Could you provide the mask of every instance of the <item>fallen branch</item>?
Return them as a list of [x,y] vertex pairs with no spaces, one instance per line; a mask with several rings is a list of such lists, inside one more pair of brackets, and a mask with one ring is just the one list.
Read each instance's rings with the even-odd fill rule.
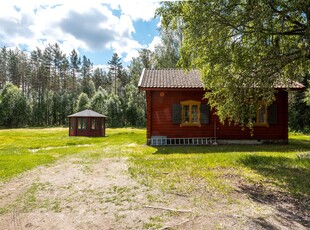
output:
[[161,230],[165,230],[172,229],[176,227],[180,226],[194,220],[194,219],[198,217],[196,216],[192,217],[194,218],[187,219],[176,224],[171,226],[167,226],[160,229]]
[[187,194],[175,193],[171,193],[171,194],[184,197],[189,197],[189,195]]
[[146,208],[159,209],[169,211],[176,212],[191,213],[193,213],[193,211],[189,210],[181,210],[169,208],[156,206],[152,206],[144,205],[146,206],[142,206]]

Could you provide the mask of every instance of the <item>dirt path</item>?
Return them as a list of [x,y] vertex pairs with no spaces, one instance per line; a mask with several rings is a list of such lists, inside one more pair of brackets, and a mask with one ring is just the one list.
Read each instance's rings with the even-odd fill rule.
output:
[[[161,193],[157,191],[151,191],[147,188],[142,186],[129,177],[126,159],[103,159],[98,162],[86,162],[81,159],[69,159],[60,161],[56,164],[49,167],[40,167],[26,173],[21,176],[6,183],[0,184],[0,229],[146,229],[159,227],[163,221],[168,224],[181,219],[188,214],[176,216],[165,213],[159,210],[145,207],[150,204],[158,206],[169,206],[169,199]],[[182,201],[171,207],[174,208],[181,208]]]
[[165,194],[157,190],[143,186],[131,178],[129,174],[126,159],[122,158],[106,158],[96,162],[86,161],[81,158],[67,158],[47,167],[39,167],[5,183],[0,183],[0,229],[105,229],[247,229],[308,229],[297,220],[281,218],[280,213],[272,206],[249,199],[248,195],[239,191],[233,196],[235,200],[231,201],[224,199],[219,195],[209,194],[208,193],[190,197],[179,194]]

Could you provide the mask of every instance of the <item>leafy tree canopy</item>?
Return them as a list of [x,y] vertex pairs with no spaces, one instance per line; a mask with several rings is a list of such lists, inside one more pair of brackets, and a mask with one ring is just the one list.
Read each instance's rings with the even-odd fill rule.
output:
[[206,1],[198,0],[197,1],[163,2],[156,14],[162,16],[162,24],[167,28],[175,28],[180,29],[181,24],[183,40],[182,39],[180,66],[187,68],[196,68],[201,70],[203,80],[207,91],[206,95],[212,107],[216,107],[219,116],[222,122],[226,119],[252,128],[254,116],[260,100],[264,100],[269,105],[274,99],[274,85],[280,79],[284,80],[288,79],[295,80],[302,74],[309,74],[310,54],[310,29],[309,25],[310,13],[310,1],[302,0],[210,0]]
[[89,109],[90,107],[90,102],[88,97],[86,93],[81,93],[78,98],[76,110],[77,112],[82,111],[86,109]]
[[1,118],[0,123],[2,123],[7,127],[20,127],[24,125],[28,122],[29,118],[30,109],[25,97],[22,95],[21,90],[11,83],[7,83],[4,87],[5,88],[1,91],[0,98],[0,114]]
[[[309,107],[310,105],[310,88],[308,88],[307,93],[306,91],[305,95],[306,93],[304,101],[306,102]],[[310,84],[310,80],[308,84],[309,86]]]

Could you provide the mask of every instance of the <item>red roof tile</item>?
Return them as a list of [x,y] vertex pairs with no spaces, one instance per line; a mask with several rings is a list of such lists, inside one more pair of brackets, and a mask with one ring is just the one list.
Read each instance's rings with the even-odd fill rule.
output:
[[[199,88],[203,89],[204,88],[199,71],[197,70],[191,70],[187,71],[182,69],[144,69],[141,75],[138,87],[144,89],[159,89],[163,88],[176,89],[195,89]],[[288,88],[293,89],[302,89],[306,87],[300,83],[293,81],[289,80],[285,82],[276,82],[275,88],[279,89],[283,88],[284,89]]]
[[200,75],[198,70],[192,70],[188,71],[180,69],[144,69],[140,78],[139,85],[137,85],[141,88],[204,88],[201,80]]

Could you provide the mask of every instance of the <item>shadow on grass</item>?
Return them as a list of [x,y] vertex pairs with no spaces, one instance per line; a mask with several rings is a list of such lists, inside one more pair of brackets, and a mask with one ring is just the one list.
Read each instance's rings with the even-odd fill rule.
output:
[[250,229],[257,229],[259,226],[259,229],[274,230],[279,230],[279,228],[278,228],[264,219],[265,218],[260,217],[256,218],[252,220],[252,224],[250,224],[255,226],[250,226],[249,230]]
[[306,195],[310,196],[310,185],[309,181],[310,175],[310,158],[291,158],[279,156],[271,156],[251,155],[247,155],[242,157],[239,161],[245,166],[250,168],[267,178],[273,179],[273,180],[276,185],[288,190],[291,193],[295,195]]
[[[291,222],[295,221],[306,227],[310,227],[310,185],[309,181],[310,175],[310,158],[301,158],[303,159],[280,157],[267,156],[249,155],[243,157],[240,161],[243,165],[250,168],[265,177],[265,180],[260,183],[240,186],[242,192],[248,194],[249,197],[257,202],[268,204],[276,208],[282,217]],[[273,189],[271,185],[276,185],[279,189]]]

